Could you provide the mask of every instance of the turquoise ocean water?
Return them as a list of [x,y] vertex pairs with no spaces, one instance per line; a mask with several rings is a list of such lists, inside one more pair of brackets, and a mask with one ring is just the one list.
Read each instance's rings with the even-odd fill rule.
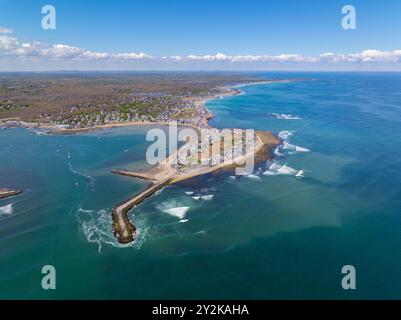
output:
[[[245,94],[208,102],[207,107],[216,115],[210,124],[218,128],[233,127],[269,130],[286,138],[286,148],[277,150],[276,166],[287,166],[280,173],[268,169],[272,163],[260,165],[251,177],[233,178],[230,173],[208,175],[166,188],[140,205],[132,212],[140,233],[138,242],[131,246],[119,247],[111,233],[110,210],[118,203],[144,188],[145,182],[111,174],[111,170],[117,168],[137,170],[146,167],[145,154],[148,143],[145,139],[147,126],[101,130],[78,135],[60,136],[40,135],[21,128],[0,130],[0,187],[23,188],[23,195],[0,201],[0,298],[31,298],[48,299],[71,298],[125,298],[140,299],[163,298],[254,299],[275,298],[401,298],[401,73],[267,73],[257,75],[263,78],[304,78],[301,82],[262,84],[242,88]],[[51,292],[41,289],[41,267],[48,264],[55,265],[57,273],[57,289]],[[355,266],[357,274],[357,290],[346,291],[341,288],[341,267],[350,264]],[[303,176],[295,176],[302,170]],[[210,196],[196,200],[198,196]]]

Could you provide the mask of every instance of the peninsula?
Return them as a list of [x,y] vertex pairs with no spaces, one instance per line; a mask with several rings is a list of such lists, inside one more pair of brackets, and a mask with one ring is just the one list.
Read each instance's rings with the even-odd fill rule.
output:
[[[122,126],[151,124],[158,125],[165,125],[173,122],[181,126],[193,128],[197,132],[204,129],[211,129],[207,142],[200,143],[197,139],[191,139],[155,166],[144,172],[112,171],[117,174],[143,179],[149,182],[148,188],[134,197],[118,205],[112,210],[113,230],[120,243],[128,243],[135,240],[136,230],[134,223],[128,217],[128,211],[163,187],[201,175],[221,170],[231,170],[241,167],[250,159],[255,162],[262,161],[272,156],[272,150],[281,142],[270,132],[254,131],[253,146],[249,151],[246,147],[246,138],[236,136],[237,129],[218,130],[210,127],[209,122],[213,115],[204,106],[206,101],[224,96],[241,94],[241,86],[262,83],[295,81],[290,79],[284,80],[263,80],[234,73],[89,73],[83,74],[77,73],[53,74],[18,74],[0,75],[0,128],[20,126],[58,134],[72,134],[94,129]],[[21,192],[5,190],[0,193],[1,197],[11,196]],[[227,137],[227,130],[233,135]]]
[[214,129],[210,135],[207,143],[200,143],[195,139],[191,139],[172,154],[155,166],[143,172],[134,172],[114,170],[113,173],[145,180],[149,182],[149,187],[132,198],[120,204],[112,210],[113,226],[114,233],[120,243],[125,244],[135,240],[136,229],[134,225],[130,220],[127,212],[137,205],[163,187],[201,175],[221,170],[232,170],[239,167],[243,167],[249,159],[253,163],[257,163],[265,160],[272,156],[272,151],[280,142],[272,133],[263,131],[256,131],[254,134],[254,142],[251,148],[246,149],[246,138],[235,134],[237,129],[232,129],[221,131]]

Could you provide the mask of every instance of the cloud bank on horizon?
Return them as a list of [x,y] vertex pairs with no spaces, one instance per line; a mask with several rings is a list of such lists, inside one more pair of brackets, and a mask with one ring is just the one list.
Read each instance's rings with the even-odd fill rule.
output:
[[48,44],[36,41],[28,42],[21,42],[13,33],[13,29],[0,27],[0,71],[27,71],[34,70],[41,71],[63,69],[90,69],[96,70],[119,69],[133,70],[156,69],[194,69],[198,70],[205,69],[225,69],[229,70],[244,69],[255,70],[268,68],[288,70],[294,69],[331,70],[376,70],[397,71],[401,70],[401,50],[384,51],[375,49],[367,49],[358,53],[340,53],[328,52],[315,56],[309,56],[300,54],[260,55],[229,55],[221,53],[204,55],[168,56],[155,56],[142,52],[134,52],[118,53],[93,51],[65,44]]

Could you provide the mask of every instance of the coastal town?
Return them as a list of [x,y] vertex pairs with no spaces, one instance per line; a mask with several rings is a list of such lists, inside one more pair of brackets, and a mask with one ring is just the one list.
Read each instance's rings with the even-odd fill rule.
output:
[[233,85],[243,83],[254,83],[261,80],[254,78],[229,74],[218,75],[208,74],[151,74],[99,74],[95,73],[82,75],[66,75],[55,77],[51,75],[37,75],[23,76],[18,74],[6,77],[0,75],[0,126],[22,126],[43,128],[76,129],[82,129],[114,124],[176,121],[180,124],[187,124],[199,127],[208,127],[207,119],[211,117],[210,113],[202,106],[206,100],[221,96],[240,93],[238,90],[232,89]]
[[[205,101],[229,95],[236,95],[242,93],[235,85],[259,83],[261,79],[244,77],[233,74],[216,75],[212,74],[156,74],[102,75],[94,74],[82,76],[30,76],[33,78],[14,77],[0,78],[0,127],[20,126],[50,133],[67,134],[109,127],[142,124],[168,125],[172,123],[192,130],[182,145],[151,168],[143,172],[134,172],[114,169],[112,173],[146,180],[149,184],[148,188],[126,201],[118,205],[112,210],[113,230],[119,242],[123,244],[135,241],[136,229],[134,222],[129,219],[128,212],[134,207],[163,187],[198,176],[221,170],[231,170],[246,167],[248,162],[252,163],[265,160],[271,157],[274,149],[280,142],[272,133],[259,131],[248,133],[235,127],[219,130],[208,125],[212,115],[205,107]],[[22,192],[5,189],[1,197],[16,195]]]

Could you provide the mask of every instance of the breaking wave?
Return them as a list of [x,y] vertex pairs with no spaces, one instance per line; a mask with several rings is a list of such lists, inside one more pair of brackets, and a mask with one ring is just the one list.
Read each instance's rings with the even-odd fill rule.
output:
[[283,165],[279,170],[278,168],[277,173],[283,175],[295,175],[299,172],[298,171],[286,165]]
[[284,140],[288,140],[289,137],[293,135],[293,132],[285,130],[284,131],[280,131],[278,135],[280,139]]
[[176,208],[172,208],[163,210],[162,211],[176,217],[180,219],[183,219],[186,215],[186,214],[190,207],[174,207]]
[[304,176],[304,170],[300,170],[295,176],[298,178],[303,178]]
[[173,200],[166,201],[161,203],[156,206],[157,209],[172,216],[176,217],[182,220],[185,218],[187,212],[190,208],[191,207],[182,203],[184,202],[171,199]]
[[271,113],[271,116],[277,119],[282,120],[301,120],[301,118],[297,116],[295,116],[288,114]]
[[136,239],[134,242],[127,244],[120,244],[113,234],[112,224],[111,211],[107,209],[102,209],[98,211],[79,208],[76,213],[76,217],[80,225],[80,229],[88,242],[98,244],[98,250],[100,253],[103,245],[104,244],[110,245],[114,247],[121,248],[133,247],[139,249],[144,241],[146,235],[149,229],[141,225],[140,221],[135,221],[136,231]]
[[251,179],[260,180],[262,179],[258,176],[252,173],[253,174],[246,175],[244,176]]
[[208,200],[206,201],[211,200],[212,200],[214,196],[215,195],[206,195],[199,197],[203,200]]
[[11,215],[13,212],[13,205],[11,202],[10,204],[0,207],[0,215]]
[[284,154],[280,152],[280,146],[276,147],[274,151],[274,155],[277,157],[281,157],[285,155]]
[[291,144],[287,142],[284,142],[283,147],[281,147],[285,150],[293,150],[297,152],[310,152],[310,149],[309,149],[302,147]]
[[50,130],[34,128],[27,128],[27,130],[33,133],[38,136],[51,136],[53,135]]
[[277,163],[274,163],[270,165],[268,170],[264,172],[263,171],[263,175],[269,176],[282,175],[294,176],[298,178],[303,178],[305,173],[304,170],[297,170],[285,164],[281,165]]

